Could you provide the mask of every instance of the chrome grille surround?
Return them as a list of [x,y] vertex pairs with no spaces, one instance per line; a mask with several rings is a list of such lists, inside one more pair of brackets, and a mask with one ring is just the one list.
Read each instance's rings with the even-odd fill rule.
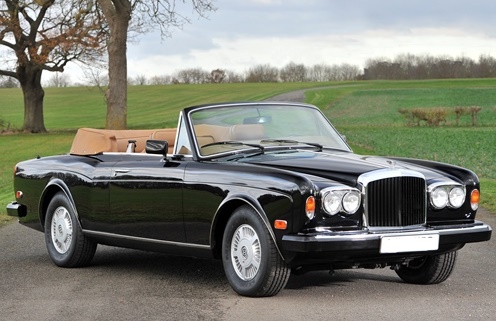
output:
[[419,172],[403,169],[392,168],[388,169],[374,171],[363,174],[358,178],[358,182],[362,189],[364,213],[364,226],[374,228],[374,227],[399,228],[418,226],[425,224],[427,216],[427,189],[425,177]]

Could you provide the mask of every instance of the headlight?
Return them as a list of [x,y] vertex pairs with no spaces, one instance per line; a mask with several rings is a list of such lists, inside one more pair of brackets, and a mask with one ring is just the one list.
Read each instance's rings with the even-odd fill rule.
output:
[[464,186],[458,185],[438,185],[440,186],[433,187],[430,191],[430,202],[432,206],[436,209],[442,209],[448,206],[451,208],[457,209],[461,207],[464,203],[466,198],[466,190]]
[[456,186],[451,189],[449,193],[449,202],[451,207],[456,208],[460,208],[463,204],[465,201],[466,193],[465,188],[460,187]]
[[340,212],[344,212],[348,214],[354,214],[359,208],[361,204],[361,195],[359,191],[352,189],[327,189],[323,191],[322,204],[324,211],[331,215],[335,215]]
[[342,196],[341,191],[331,191],[324,196],[323,201],[323,206],[325,210],[328,214],[334,215],[338,213],[341,207],[341,202]]
[[351,191],[347,193],[346,193],[343,198],[343,208],[348,214],[352,214],[356,212],[358,209],[360,205],[361,198],[360,194],[356,191]]
[[434,189],[431,193],[431,203],[433,207],[437,209],[441,209],[445,207],[448,203],[449,199],[448,193],[443,185]]

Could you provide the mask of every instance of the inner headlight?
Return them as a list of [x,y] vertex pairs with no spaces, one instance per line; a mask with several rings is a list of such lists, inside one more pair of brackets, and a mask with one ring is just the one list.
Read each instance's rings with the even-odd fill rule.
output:
[[343,203],[343,208],[348,214],[352,214],[356,212],[360,206],[361,198],[360,194],[356,191],[350,191],[344,195],[342,205]]
[[466,192],[464,188],[457,186],[451,189],[449,193],[449,203],[451,207],[456,208],[460,208],[463,204],[465,202]]
[[449,198],[448,192],[444,186],[440,186],[431,191],[430,198],[432,206],[437,209],[441,209],[445,207],[448,204]]
[[331,215],[335,215],[341,212],[345,212],[347,214],[354,214],[359,208],[361,204],[361,195],[358,190],[352,189],[342,188],[344,189],[328,189],[323,191],[322,204],[323,208],[325,212]]

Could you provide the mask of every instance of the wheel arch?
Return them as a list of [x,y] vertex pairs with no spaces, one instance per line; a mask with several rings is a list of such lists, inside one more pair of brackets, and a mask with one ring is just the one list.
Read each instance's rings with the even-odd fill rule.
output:
[[279,248],[275,235],[268,218],[260,203],[255,199],[245,195],[235,195],[224,201],[219,207],[214,218],[210,234],[210,241],[214,258],[220,259],[222,255],[222,244],[223,234],[229,219],[234,211],[238,208],[244,205],[250,206],[259,216],[265,224],[281,258],[284,260],[284,256]]
[[40,198],[39,211],[39,216],[40,222],[43,228],[45,224],[45,219],[47,212],[48,207],[53,197],[59,192],[63,192],[69,201],[75,214],[79,225],[79,216],[72,196],[69,188],[62,180],[58,179],[52,179],[45,187],[42,193]]

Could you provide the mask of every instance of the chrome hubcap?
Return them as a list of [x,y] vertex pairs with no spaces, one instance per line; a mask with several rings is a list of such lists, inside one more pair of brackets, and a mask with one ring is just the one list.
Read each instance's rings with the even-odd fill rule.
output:
[[72,242],[73,234],[73,223],[70,214],[66,208],[61,206],[56,209],[52,217],[51,224],[51,237],[52,243],[57,252],[61,254],[65,254],[70,248]]
[[242,280],[247,281],[252,280],[258,273],[260,266],[262,252],[261,251],[260,241],[256,232],[250,225],[241,225],[235,230],[231,244],[231,261],[236,273]]

